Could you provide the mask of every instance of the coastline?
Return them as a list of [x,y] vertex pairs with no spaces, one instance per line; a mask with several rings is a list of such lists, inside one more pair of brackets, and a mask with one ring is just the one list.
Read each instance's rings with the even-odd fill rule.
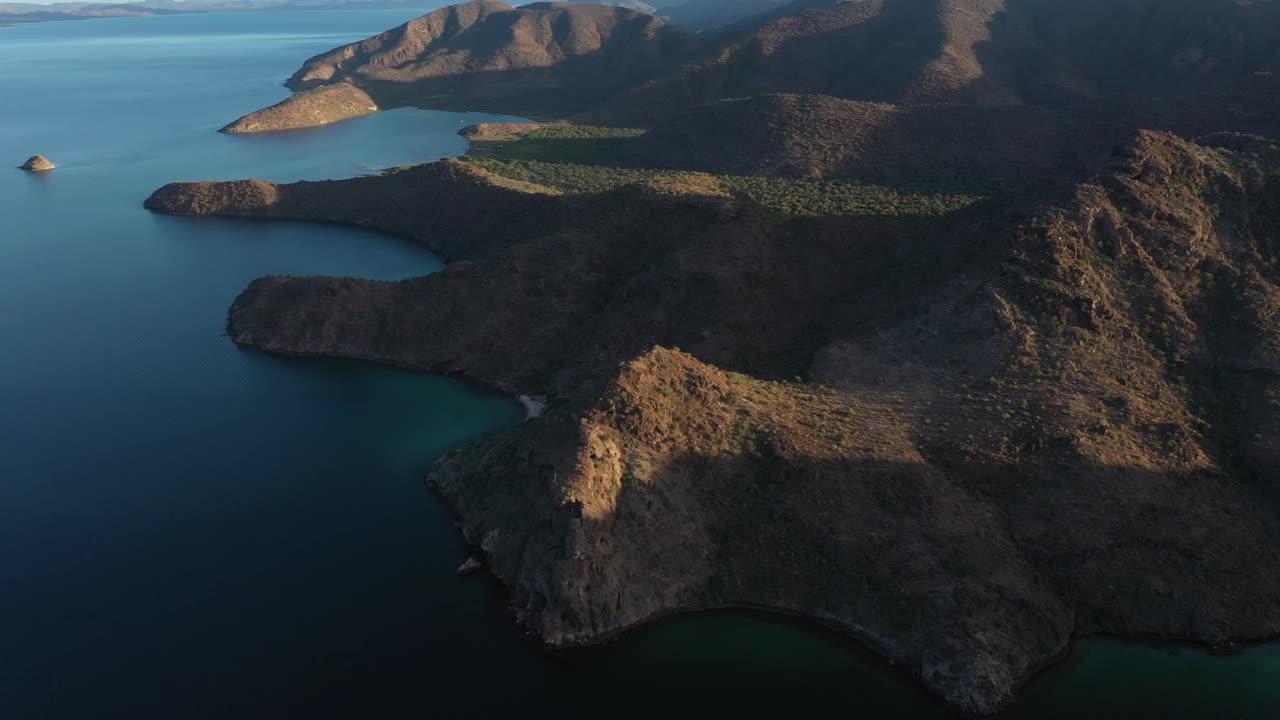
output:
[[[895,659],[891,643],[875,636],[871,631],[847,625],[838,620],[782,607],[742,602],[729,604],[669,608],[652,614],[633,624],[613,629],[574,644],[556,645],[537,640],[540,646],[554,652],[570,653],[581,652],[626,641],[627,636],[705,615],[744,614],[763,616],[821,634],[824,640],[844,644],[880,661],[942,707],[950,709],[941,694],[927,684],[906,664]],[[262,349],[254,345],[237,343],[240,349],[264,355],[300,360],[334,360],[365,363],[407,371],[448,377],[519,403],[526,410],[526,421],[541,417],[547,402],[465,373],[444,373],[420,366],[367,355],[289,352]],[[372,230],[420,244],[439,256],[446,266],[456,261],[446,257],[421,235],[390,230],[368,221],[349,221],[319,220],[302,216],[258,217],[251,215],[214,215],[247,220],[274,222],[300,222],[346,226]],[[460,533],[465,556],[484,557],[484,576],[501,588],[502,597],[509,603],[511,586],[490,570],[488,557],[479,544],[472,544]],[[1072,643],[1068,642],[1057,657],[1048,660],[1019,683],[1018,688],[1024,687],[1070,657]],[[424,478],[424,487],[460,522],[466,519],[448,497],[430,482],[428,473]],[[471,126],[458,132],[469,140],[467,153],[476,146],[467,131]],[[530,120],[536,127],[539,121]]]
[[[862,643],[870,650],[895,660],[895,664],[908,665],[911,673],[931,693],[957,705],[956,698],[947,695],[945,687],[929,682],[918,667],[914,667],[901,650],[895,654],[892,643],[886,643],[871,631],[855,623],[826,618],[822,615],[766,604],[746,601],[721,604],[700,604],[672,605],[655,612],[650,612],[635,620],[622,622],[597,633],[589,634],[562,631],[553,637],[544,636],[544,642],[553,647],[591,646],[605,643],[630,631],[668,618],[706,612],[751,608],[803,618],[830,626],[838,632]],[[974,707],[959,704],[961,708],[983,712],[994,712],[1015,702],[1017,692],[1070,656],[1070,648],[1077,639],[1091,636],[1087,634],[1076,635],[1074,618],[1066,641],[1053,652],[1044,655],[1011,681],[1010,688],[1011,695],[999,704]],[[241,343],[238,338],[236,343],[244,347],[295,357],[342,357],[404,367],[417,371],[456,375],[429,364],[398,363],[390,359],[331,349],[313,352],[301,352],[286,345],[266,347],[252,340]],[[482,548],[492,574],[514,593],[521,584],[522,580],[492,569],[499,559],[475,537],[467,537],[464,530],[464,538],[468,545]],[[496,382],[492,376],[485,380],[480,380],[480,375],[471,376],[463,371],[462,376],[470,377],[507,395],[514,395],[516,389],[525,389],[521,384]],[[1159,640],[1197,647],[1206,647],[1210,644],[1199,642],[1190,630],[1186,636],[1160,637]],[[476,519],[464,511],[452,500],[446,500],[446,505],[467,524]],[[1143,641],[1142,633],[1096,633],[1131,640]],[[443,499],[447,495],[438,485],[432,484],[433,491]],[[385,228],[357,223],[349,223],[364,227]],[[469,192],[468,188],[452,188],[463,193]],[[290,219],[308,219],[301,216],[290,216]],[[431,475],[435,476],[440,467],[439,463]]]
[[[952,713],[969,714],[948,704],[942,692],[922,680],[918,670],[895,655],[892,642],[880,638],[867,629],[849,625],[836,619],[780,606],[745,602],[716,605],[696,605],[669,608],[655,612],[635,622],[566,644],[551,644],[532,632],[541,647],[556,653],[576,653],[624,642],[632,635],[703,615],[758,614],[812,631],[820,631],[825,640],[847,644],[875,658]],[[980,713],[997,717],[1018,702],[1024,690],[1033,684],[1045,680],[1071,660],[1076,642],[1094,637],[1113,638],[1136,645],[1177,648],[1228,656],[1235,655],[1249,648],[1280,641],[1280,635],[1258,640],[1232,639],[1233,650],[1221,654],[1215,647],[1183,638],[1156,638],[1100,632],[1073,635],[1055,655],[1047,657],[1016,682],[1012,700],[991,713]],[[337,355],[326,353],[296,353],[262,349],[251,344],[236,344],[241,350],[284,359],[312,361],[332,360],[363,363],[416,373],[447,377],[520,404],[526,411],[525,423],[542,415],[532,413],[519,392],[464,373],[448,373],[368,355]],[[498,587],[509,612],[517,610],[510,605],[512,585],[491,570],[491,559],[480,543],[471,543],[460,529],[462,557],[484,558],[482,568],[485,577]],[[431,481],[432,472],[423,477],[424,488],[461,524],[468,520],[450,498]],[[459,446],[446,451],[445,458],[457,451]]]
[[[864,630],[851,627],[837,620],[781,607],[748,603],[732,603],[722,605],[673,608],[654,613],[635,623],[599,634],[576,644],[558,645],[546,643],[534,632],[525,633],[541,647],[551,653],[571,655],[590,652],[625,643],[640,635],[701,617],[742,616],[780,623],[845,647],[900,678],[922,696],[937,704],[939,710],[956,717],[1004,717],[1024,702],[1026,691],[1036,685],[1051,684],[1064,679],[1078,660],[1078,643],[1096,639],[1112,639],[1129,646],[1154,648],[1175,654],[1189,652],[1224,658],[1235,657],[1254,649],[1280,643],[1280,635],[1257,639],[1233,639],[1228,649],[1181,638],[1130,636],[1108,632],[1074,633],[1057,654],[1046,658],[1016,682],[1013,699],[993,713],[976,715],[956,708],[948,703],[943,695],[922,680],[917,670],[895,659],[889,643]],[[511,604],[511,586],[491,571],[486,557],[481,570],[511,614],[517,611]],[[465,519],[447,497],[427,482],[426,489],[460,522]],[[481,547],[460,537],[462,556],[485,558]]]

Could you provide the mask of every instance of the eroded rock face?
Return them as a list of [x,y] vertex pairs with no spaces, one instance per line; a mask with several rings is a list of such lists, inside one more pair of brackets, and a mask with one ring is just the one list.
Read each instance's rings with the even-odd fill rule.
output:
[[42,155],[34,155],[19,167],[24,170],[39,172],[53,170],[57,166]]
[[[510,588],[516,619],[554,645],[587,644],[670,611],[739,605],[766,606],[815,617],[857,636],[906,667],[955,707],[986,714],[1008,704],[1020,682],[1062,653],[1073,634],[1098,632],[1216,644],[1280,635],[1280,400],[1280,332],[1272,321],[1280,307],[1274,227],[1280,220],[1280,149],[1257,137],[1215,136],[1200,144],[1145,131],[1117,151],[1101,174],[1041,209],[977,207],[943,220],[777,218],[740,199],[674,197],[637,188],[574,199],[507,189],[527,205],[488,205],[486,250],[429,277],[391,283],[338,278],[262,278],[245,290],[229,311],[228,334],[243,347],[290,355],[355,357],[435,372],[461,373],[516,394],[549,396],[542,416],[452,452],[437,463],[427,481],[459,514],[471,550]],[[332,218],[336,184],[279,186],[299,217]],[[555,207],[559,220],[520,224],[540,206]],[[434,214],[437,231],[476,219]],[[373,193],[341,210],[354,218]],[[235,187],[219,183],[208,191],[233,196]]]

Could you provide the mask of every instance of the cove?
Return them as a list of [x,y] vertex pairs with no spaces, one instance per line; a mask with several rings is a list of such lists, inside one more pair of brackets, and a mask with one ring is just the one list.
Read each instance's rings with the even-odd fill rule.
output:
[[[722,613],[671,619],[586,651],[553,655],[511,629],[503,593],[482,577],[455,578],[463,553],[449,514],[422,489],[419,478],[437,455],[461,441],[520,421],[518,405],[457,382],[350,363],[288,361],[239,352],[222,334],[227,305],[246,283],[262,274],[339,274],[392,280],[438,270],[437,259],[405,241],[349,228],[167,218],[140,209],[146,194],[170,180],[257,177],[280,181],[344,177],[463,152],[456,129],[497,116],[398,110],[315,130],[280,135],[225,137],[214,131],[234,117],[285,97],[280,83],[309,55],[387,29],[419,11],[253,13],[96,20],[0,29],[0,145],[13,165],[40,151],[61,166],[44,177],[0,170],[0,715],[7,718],[486,717],[509,711],[535,717],[705,712],[839,713],[868,718],[950,717],[910,679],[859,647],[809,625],[756,614]],[[1072,657],[1031,685],[1010,718],[1271,717],[1280,703],[1280,653],[1273,644],[1226,658],[1098,639],[1081,641]]]

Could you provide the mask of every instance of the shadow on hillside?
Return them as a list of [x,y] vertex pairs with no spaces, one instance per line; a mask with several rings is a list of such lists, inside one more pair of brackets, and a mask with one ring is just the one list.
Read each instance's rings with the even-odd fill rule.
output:
[[944,38],[936,19],[941,0],[900,0],[886,3],[848,2],[782,19],[776,23],[723,36],[676,69],[618,96],[612,103],[602,103],[577,119],[590,123],[653,126],[681,112],[711,100],[782,92],[830,95],[859,100],[899,102],[929,62],[943,54]]
[[638,137],[576,138],[517,138],[509,141],[474,143],[469,154],[476,157],[492,157],[498,159],[532,161],[562,164],[577,164],[607,166],[634,169],[661,167],[662,158],[647,156],[645,143]]
[[[1162,130],[1190,139],[1214,132],[1231,131],[1280,138],[1280,78],[1267,71],[1255,71],[1262,56],[1258,48],[1270,46],[1256,36],[1265,35],[1273,24],[1241,22],[1241,15],[1271,12],[1272,8],[1241,6],[1230,9],[1239,24],[1239,35],[1212,48],[1226,56],[1206,58],[1200,70],[1179,67],[1174,54],[1178,43],[1193,28],[1206,28],[1222,17],[1193,15],[1219,12],[1195,3],[1172,4],[1170,25],[1153,25],[1132,7],[1097,0],[1089,10],[1049,16],[1043,8],[999,11],[986,26],[991,39],[975,46],[975,54],[984,67],[1014,69],[1009,79],[1013,94],[1026,103],[1044,106],[1067,120],[1068,143],[1102,148],[1121,143],[1136,129]],[[1130,28],[1143,28],[1151,39],[1150,45],[1134,41]],[[1105,13],[1108,22],[1084,26]]]
[[[1280,521],[1259,507],[1246,487],[1214,473],[1162,473],[1134,467],[980,465],[957,458],[945,465],[875,457],[821,458],[778,448],[761,427],[761,435],[744,438],[743,451],[673,454],[658,463],[637,460],[643,477],[624,476],[614,495],[608,486],[574,486],[584,505],[552,506],[567,468],[543,464],[539,479],[492,465],[450,489],[474,538],[501,526],[503,539],[492,562],[513,586],[514,607],[541,609],[549,602],[535,581],[549,565],[571,575],[578,564],[562,561],[566,535],[580,522],[577,544],[590,558],[589,586],[553,601],[559,621],[597,633],[634,627],[676,612],[739,607],[764,608],[814,619],[897,660],[913,672],[947,662],[954,673],[933,675],[934,691],[962,687],[969,673],[1012,688],[1058,657],[1073,634],[1109,633],[1133,638],[1178,640],[1217,645],[1228,639],[1266,639],[1280,634],[1280,578],[1267,570],[1280,561]],[[645,418],[671,418],[689,439],[700,421],[688,397],[649,395],[637,398]]]
[[[1085,462],[1057,467],[975,465],[956,458],[931,465],[857,457],[837,461],[782,454],[761,435],[750,454],[678,457],[639,480],[624,481],[612,516],[585,519],[587,536],[621,538],[637,556],[626,561],[642,582],[646,571],[707,578],[698,595],[706,606],[756,605],[829,619],[867,640],[891,641],[916,663],[929,649],[963,648],[980,653],[1009,651],[1027,655],[1028,671],[1055,655],[1071,632],[1093,632],[1218,644],[1229,638],[1264,639],[1280,634],[1280,578],[1266,570],[1280,562],[1280,521],[1247,485],[1215,473],[1158,472],[1134,467],[1098,467]],[[660,570],[644,557],[663,557]]]
[[576,56],[572,61],[556,66],[468,72],[462,74],[418,79],[411,82],[398,82],[361,78],[358,85],[383,108],[406,106],[458,112],[483,112],[548,120],[574,116],[608,100],[650,77],[652,73],[674,65],[674,61],[623,63],[602,61],[600,66],[593,65],[602,55],[598,52]]

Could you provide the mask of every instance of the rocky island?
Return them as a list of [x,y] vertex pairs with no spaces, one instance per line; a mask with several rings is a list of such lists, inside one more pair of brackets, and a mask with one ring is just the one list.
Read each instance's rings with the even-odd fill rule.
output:
[[[1280,37],[1280,10],[1269,4],[1127,2],[1075,4],[1069,19],[1041,0],[815,4],[728,36],[698,40],[675,68],[656,58],[648,80],[618,84],[560,117],[611,119],[623,127],[569,125],[471,130],[472,156],[350,180],[280,185],[257,181],[169,184],[146,201],[158,213],[350,223],[417,239],[452,261],[439,274],[392,283],[343,278],[263,277],[232,302],[227,333],[241,347],[289,356],[352,358],[474,379],[511,394],[547,397],[541,416],[447,453],[426,481],[458,514],[471,554],[509,587],[516,621],[556,647],[590,644],[674,611],[758,607],[810,617],[859,639],[911,672],[955,709],[991,714],[1082,634],[1183,641],[1219,648],[1280,636],[1280,252],[1280,131],[1276,84],[1237,42]],[[294,84],[372,88],[416,55],[380,55],[388,35],[310,61]],[[1144,17],[1075,50],[1057,32],[1105,12]],[[890,31],[909,34],[929,12],[949,40],[881,46]],[[484,1],[426,16],[417,26],[513,12]],[[1094,58],[1126,56],[1136,35],[1152,54],[1111,79]],[[564,5],[522,7],[520,23],[563,17]],[[828,83],[853,58],[869,58],[880,70]],[[410,73],[407,86],[440,88]],[[463,89],[458,103],[491,97]],[[488,71],[465,70],[462,88]]]
[[22,170],[39,172],[52,170],[56,168],[56,165],[43,156],[38,154],[33,156],[20,166]]

